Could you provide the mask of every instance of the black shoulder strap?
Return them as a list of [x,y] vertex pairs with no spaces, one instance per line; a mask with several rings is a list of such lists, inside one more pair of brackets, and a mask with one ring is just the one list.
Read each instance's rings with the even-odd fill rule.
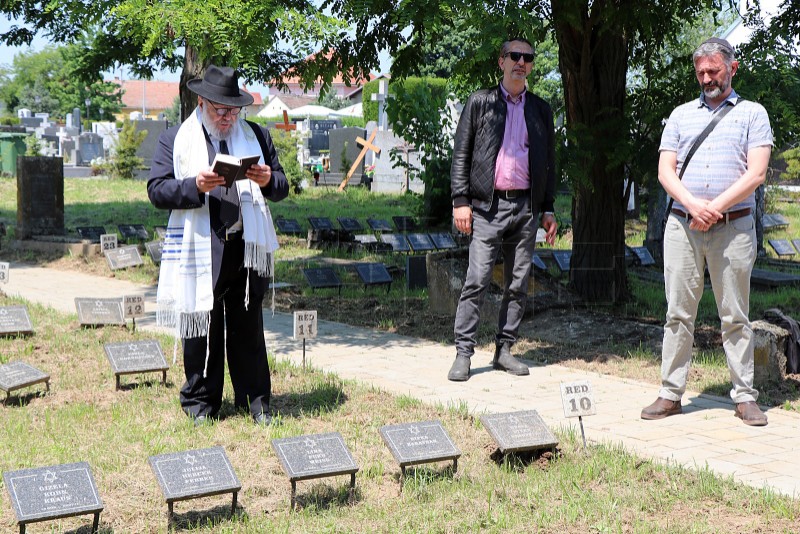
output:
[[694,142],[689,151],[684,162],[679,175],[679,179],[681,179],[692,157],[699,147],[722,119],[729,111],[733,109],[734,105],[728,101],[726,101],[723,108],[717,112],[710,122],[697,138]]
[[262,153],[264,160],[265,164],[270,165],[272,164],[269,160],[270,155],[267,146],[266,139],[260,126],[256,123],[246,120],[247,124],[252,128],[256,136],[261,147]]

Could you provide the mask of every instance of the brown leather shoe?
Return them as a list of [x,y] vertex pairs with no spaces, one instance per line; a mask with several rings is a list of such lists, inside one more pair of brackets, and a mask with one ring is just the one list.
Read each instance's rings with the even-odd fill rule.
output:
[[752,401],[737,403],[735,406],[735,416],[741,419],[746,425],[753,426],[766,426],[768,422],[767,416],[760,409],[756,403]]
[[659,397],[656,401],[642,410],[641,414],[641,418],[647,420],[658,420],[672,415],[681,414],[682,410],[681,401],[673,401]]

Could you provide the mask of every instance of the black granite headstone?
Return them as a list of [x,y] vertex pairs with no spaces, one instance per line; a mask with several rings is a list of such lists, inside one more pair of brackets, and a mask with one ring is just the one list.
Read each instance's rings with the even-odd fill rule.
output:
[[324,267],[322,268],[313,268],[303,269],[303,273],[305,277],[312,289],[321,288],[341,288],[342,284],[334,269],[329,267]]
[[393,216],[392,219],[395,226],[399,232],[413,232],[417,230],[417,225],[413,218],[408,216]]
[[150,256],[154,264],[160,264],[163,252],[164,241],[160,240],[156,241],[147,242],[145,245],[147,252]]
[[427,288],[427,261],[425,256],[419,256],[409,255],[406,259],[406,287],[410,290]]
[[316,230],[333,230],[334,228],[332,223],[330,219],[326,217],[307,217],[308,220],[312,228]]
[[12,391],[40,383],[44,382],[49,392],[49,382],[50,376],[38,369],[23,361],[15,361],[6,364],[0,365],[0,389],[6,392],[6,400]]
[[77,231],[81,239],[88,240],[94,243],[100,243],[101,234],[102,235],[106,233],[105,228],[101,226],[85,226],[83,227],[76,227],[76,231]]
[[3,162],[3,168],[16,167],[16,173],[17,192],[15,237],[19,240],[28,239],[34,236],[55,235],[65,235],[64,218],[64,161],[61,157],[23,157],[11,162]]
[[117,226],[123,239],[128,240],[134,240],[145,241],[149,239],[149,234],[143,224],[121,224]]
[[317,434],[288,438],[273,439],[271,443],[284,471],[292,484],[291,505],[294,509],[296,490],[296,481],[347,474],[351,474],[351,494],[355,487],[355,475],[359,468],[339,432],[332,433]]
[[388,244],[392,246],[392,250],[396,252],[405,252],[410,251],[410,247],[405,235],[401,234],[382,234],[381,237],[382,242]]
[[375,232],[391,232],[392,228],[388,221],[381,219],[376,219],[368,218],[367,222],[370,228]]
[[168,512],[171,520],[174,502],[227,493],[233,493],[232,515],[235,511],[236,501],[241,485],[222,447],[216,446],[211,448],[164,454],[149,457],[148,461],[157,480],[169,508]]
[[480,421],[495,441],[502,453],[548,448],[553,448],[557,445],[558,441],[541,418],[536,410],[530,410],[497,414],[490,414],[481,416]]
[[451,233],[439,232],[441,233],[431,233],[430,236],[435,246],[438,250],[443,250],[454,249],[458,247]]
[[650,252],[646,247],[642,246],[640,247],[632,247],[631,249],[636,256],[640,265],[643,266],[648,266],[655,265],[655,261]]
[[10,496],[12,505],[22,533],[26,524],[86,514],[94,514],[94,522],[92,532],[96,532],[99,525],[99,516],[103,509],[103,504],[101,500],[89,465],[85,462],[79,462],[13,471],[3,472],[3,479]]
[[125,323],[123,316],[122,302],[122,298],[75,298],[75,302],[80,324],[85,325],[101,325],[105,324],[124,325]]
[[119,247],[115,249],[105,251],[106,260],[111,270],[115,270],[142,265],[143,264],[143,260],[136,245],[128,245],[130,246]]
[[357,273],[366,287],[372,285],[382,285],[387,284],[390,286],[392,282],[392,278],[386,267],[383,263],[358,263],[355,267]]
[[104,345],[105,352],[116,378],[116,389],[120,389],[120,379],[121,375],[151,372],[162,372],[162,377],[165,385],[168,366],[159,343],[153,340],[138,341],[115,343],[108,343]]
[[569,271],[570,267],[570,263],[572,251],[568,250],[552,250],[553,257],[561,272],[565,272]]
[[288,219],[280,217],[281,218],[276,219],[276,225],[281,233],[289,235],[304,235],[305,233],[299,223],[296,219]]
[[540,256],[536,253],[535,252],[532,258],[532,263],[535,267],[539,269],[539,270],[546,271],[548,270],[546,265]]
[[446,460],[453,460],[453,470],[457,470],[457,460],[461,454],[439,421],[418,422],[384,426],[379,429],[381,437],[400,466],[404,476],[406,466]]
[[33,327],[26,306],[8,306],[6,307],[0,307],[0,335],[27,334],[33,333]]
[[788,240],[784,239],[770,239],[768,241],[778,256],[792,256],[796,254],[796,250]]
[[363,225],[357,219],[349,217],[337,217],[337,220],[342,229],[354,233],[363,231],[364,229]]
[[407,233],[406,237],[412,250],[415,252],[421,252],[433,250],[435,249],[434,245],[429,235],[424,233]]

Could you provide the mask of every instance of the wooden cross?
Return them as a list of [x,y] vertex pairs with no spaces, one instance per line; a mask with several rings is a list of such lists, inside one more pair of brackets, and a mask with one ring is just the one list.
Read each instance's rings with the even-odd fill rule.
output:
[[372,150],[376,154],[380,154],[381,149],[373,144],[372,143],[374,140],[377,133],[377,129],[375,129],[370,136],[368,141],[358,136],[355,141],[363,147],[350,169],[338,188],[339,191],[343,191],[358,166],[364,158],[368,150]]
[[297,125],[289,122],[289,119],[287,111],[283,109],[283,115],[284,123],[276,123],[275,128],[283,130],[288,132],[290,130],[297,130]]

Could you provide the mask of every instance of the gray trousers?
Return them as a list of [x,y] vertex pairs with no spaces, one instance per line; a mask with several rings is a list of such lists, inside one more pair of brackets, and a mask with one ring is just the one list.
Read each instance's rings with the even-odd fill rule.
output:
[[504,290],[499,312],[496,344],[515,343],[526,304],[528,283],[536,237],[538,213],[532,213],[530,196],[526,195],[515,199],[507,200],[495,196],[488,211],[473,207],[472,236],[469,253],[469,265],[456,313],[454,328],[456,351],[458,356],[472,357],[476,343],[476,336],[480,319],[480,310],[485,292],[491,282],[493,268],[499,252],[502,248],[504,259]]

